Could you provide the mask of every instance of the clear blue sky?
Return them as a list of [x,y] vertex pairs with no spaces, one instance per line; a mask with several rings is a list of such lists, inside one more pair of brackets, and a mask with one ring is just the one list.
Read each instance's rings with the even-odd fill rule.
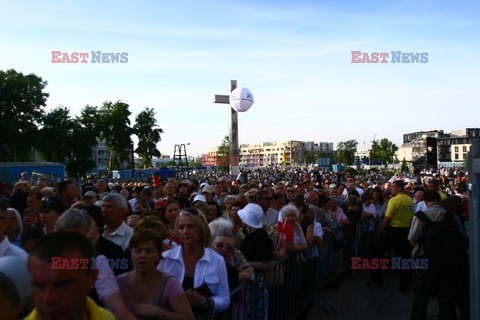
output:
[[[70,107],[74,116],[87,104],[100,106],[104,101],[121,100],[129,104],[133,117],[146,107],[153,107],[157,113],[158,124],[165,132],[159,147],[162,153],[173,155],[173,145],[180,143],[191,143],[186,152],[193,155],[205,153],[228,133],[228,106],[212,104],[213,94],[226,94],[228,80],[233,79],[253,92],[256,101],[250,111],[239,115],[239,138],[241,143],[294,139],[333,142],[356,139],[360,149],[375,137],[388,138],[400,146],[403,132],[442,129],[446,131],[480,126],[479,89],[480,1],[382,1],[329,3],[322,1],[37,1],[0,1],[0,70],[13,68],[24,73],[34,73],[48,81],[48,110],[61,105]],[[128,64],[51,64],[51,53],[54,49],[64,52],[128,52]],[[351,64],[351,53],[354,49],[364,52],[428,52],[428,64]]]

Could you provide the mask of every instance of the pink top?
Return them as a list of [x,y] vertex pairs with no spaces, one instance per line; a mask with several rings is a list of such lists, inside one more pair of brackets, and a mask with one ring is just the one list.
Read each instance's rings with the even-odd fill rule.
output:
[[[164,290],[163,295],[158,306],[159,306],[168,310],[172,310],[170,306],[170,302],[175,299],[180,295],[184,293],[184,291],[177,279],[172,276],[167,282]],[[119,288],[120,293],[126,305],[129,309],[133,306],[133,302],[125,300],[126,294],[126,287],[127,277],[128,273],[124,273],[116,277]],[[153,305],[154,303],[154,298],[152,295],[146,303]]]

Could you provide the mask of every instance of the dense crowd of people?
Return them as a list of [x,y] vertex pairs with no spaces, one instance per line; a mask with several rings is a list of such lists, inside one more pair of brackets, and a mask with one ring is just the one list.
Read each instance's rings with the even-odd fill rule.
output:
[[[434,221],[441,221],[451,214],[465,240],[468,236],[468,176],[459,170],[442,170],[410,178],[401,174],[388,178],[373,171],[361,176],[331,173],[299,167],[282,169],[261,169],[242,172],[235,178],[209,172],[190,175],[189,179],[161,179],[155,176],[151,183],[120,182],[104,179],[90,179],[84,183],[68,180],[53,183],[41,178],[32,186],[25,175],[16,184],[0,183],[0,294],[6,319],[114,319],[183,319],[206,318],[225,311],[236,301],[231,301],[230,292],[241,283],[254,281],[258,272],[271,272],[276,261],[289,254],[301,263],[325,253],[325,238],[340,239],[345,226],[354,226],[353,254],[369,258],[381,258],[393,248],[399,258],[421,258],[423,223],[414,213],[421,211]],[[465,318],[468,311],[464,268],[447,277],[418,270],[401,270],[399,290],[406,292],[412,289],[415,295],[411,319],[427,319],[426,308],[433,291],[440,302],[440,319],[450,319],[457,305]],[[372,270],[372,280],[368,285],[374,287],[383,286],[382,270]],[[30,272],[31,287],[19,285],[18,277],[27,277]],[[360,242],[364,251],[357,252]]]

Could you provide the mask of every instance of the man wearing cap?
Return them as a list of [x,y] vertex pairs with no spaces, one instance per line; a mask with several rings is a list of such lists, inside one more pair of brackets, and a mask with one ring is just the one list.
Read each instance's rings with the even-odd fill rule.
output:
[[[209,185],[205,185],[202,190],[202,195],[206,198],[206,202],[208,203],[214,201],[215,201],[215,195],[213,186]],[[218,205],[218,202],[217,203]]]
[[97,196],[95,192],[93,191],[87,191],[84,196],[84,203],[87,205],[95,205],[95,204],[97,200]]
[[28,174],[27,172],[23,172],[21,173],[21,177],[19,181],[20,182],[28,182],[26,183],[30,182],[28,180]]
[[272,242],[266,231],[263,228],[262,220],[264,215],[262,208],[256,204],[250,203],[242,209],[238,211],[238,215],[244,224],[248,232],[243,241],[240,249],[250,265],[256,269],[262,271],[268,271],[272,270],[274,265],[273,256],[274,247]]

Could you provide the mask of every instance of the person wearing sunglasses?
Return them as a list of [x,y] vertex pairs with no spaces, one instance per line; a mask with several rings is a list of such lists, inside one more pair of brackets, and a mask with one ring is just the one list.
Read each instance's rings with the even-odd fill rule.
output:
[[[239,282],[254,281],[254,270],[240,251],[235,246],[235,238],[232,232],[233,227],[233,223],[227,219],[223,218],[219,218],[208,224],[212,234],[212,243],[211,248],[224,257],[227,267],[227,271],[229,274],[229,282],[231,290],[235,289]],[[238,275],[230,277],[231,269]],[[232,277],[237,279],[237,282],[233,282]],[[233,268],[229,268],[230,265]]]
[[286,196],[287,200],[290,200],[295,197],[295,188],[292,186],[288,186],[286,189]]
[[66,210],[66,206],[64,202],[61,197],[55,196],[46,197],[42,199],[42,203],[40,207],[40,221],[44,228],[44,233],[47,234],[53,232],[56,221],[57,221],[62,213]]
[[178,279],[185,291],[188,299],[193,310],[196,315],[208,313],[218,313],[226,310],[230,303],[230,296],[227,273],[225,262],[223,257],[210,248],[211,233],[204,215],[197,210],[192,208],[181,210],[181,212],[176,221],[175,226],[176,236],[181,240],[181,245],[174,248],[163,253],[163,257],[158,265],[157,269],[163,272],[171,275]]

